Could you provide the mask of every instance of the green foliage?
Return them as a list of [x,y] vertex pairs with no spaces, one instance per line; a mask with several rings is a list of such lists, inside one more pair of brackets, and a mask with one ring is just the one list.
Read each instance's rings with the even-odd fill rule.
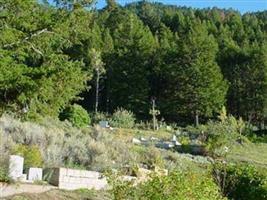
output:
[[29,169],[31,167],[42,167],[43,163],[43,161],[41,153],[39,148],[37,147],[39,146],[28,146],[20,144],[14,147],[13,154],[19,155],[23,157],[24,157],[24,167],[25,169]]
[[[1,27],[0,32],[2,36],[0,40],[0,53],[1,57],[0,68],[0,104],[1,110],[17,112],[16,114],[25,118],[31,118],[35,119],[47,115],[57,117],[60,111],[72,100],[77,99],[77,95],[86,88],[86,81],[90,78],[90,74],[84,73],[83,68],[84,63],[78,58],[72,60],[65,50],[71,48],[83,38],[76,39],[72,34],[72,29],[67,29],[62,27],[80,18],[79,24],[88,22],[90,18],[88,14],[81,11],[69,14],[64,11],[60,12],[50,7],[46,7],[37,3],[37,1],[19,1],[1,0],[1,5],[5,5],[2,11],[4,15],[0,20]],[[76,34],[89,31],[76,27]],[[19,14],[22,17],[12,17]],[[82,21],[85,16],[88,21]]]
[[223,121],[212,121],[208,122],[205,128],[206,128],[207,140],[207,145],[206,147],[209,153],[213,156],[223,156],[227,154],[230,149],[231,146],[237,142],[246,142],[247,140],[241,135],[244,131],[245,124],[242,120],[238,120],[232,116],[223,119]]
[[75,126],[80,128],[88,126],[91,122],[90,116],[89,115],[85,109],[81,106],[76,104],[73,105],[68,107],[62,114],[61,119],[63,120],[67,119],[70,122]]
[[93,2],[93,0],[52,0],[59,6],[61,6],[69,8],[79,8],[80,6],[89,7]]
[[0,118],[0,130],[3,130],[3,141],[5,141],[1,147],[5,149],[0,152],[8,153],[10,148],[19,145],[23,152],[24,147],[30,151],[29,148],[38,146],[41,152],[44,167],[72,166],[89,169],[91,170],[104,171],[110,168],[116,169],[134,162],[141,163],[141,156],[134,152],[128,151],[130,144],[121,140],[114,135],[107,132],[97,126],[93,127],[80,129],[72,126],[69,122],[63,122],[55,119],[45,118],[38,124],[31,122],[22,122],[10,117],[5,116]]
[[225,179],[224,184],[223,192],[225,196],[226,196],[230,199],[237,200],[245,200],[249,199],[262,200],[267,198],[267,176],[266,172],[261,172],[251,165],[240,164],[238,165],[227,165],[229,166],[221,165],[216,165],[215,169],[216,175],[216,180],[221,179],[221,180]]
[[152,179],[145,182],[141,183],[136,186],[132,186],[130,182],[123,182],[113,177],[110,181],[112,185],[111,195],[113,200],[122,199],[138,199],[149,200],[160,199],[171,200],[175,199],[196,200],[220,200],[224,199],[220,194],[217,186],[212,180],[212,178],[205,174],[197,174],[190,172],[184,173],[175,171],[167,176],[161,176],[163,177],[156,176],[152,176]]
[[146,149],[145,148],[143,152],[140,152],[140,156],[141,156],[140,160],[142,163],[143,164],[149,168],[154,168],[156,166],[160,167],[164,167],[164,161],[162,157],[161,153],[157,148],[153,147],[150,147]]
[[[92,107],[90,102],[93,97],[97,96],[95,107],[112,113],[117,107],[122,107],[133,112],[139,120],[145,120],[149,118],[150,99],[155,96],[160,112],[160,118],[164,118],[167,122],[192,123],[194,116],[200,117],[200,121],[205,122],[216,115],[224,104],[233,116],[240,116],[245,120],[257,126],[266,119],[267,80],[266,31],[266,12],[247,13],[242,15],[232,10],[183,8],[144,1],[133,3],[126,6],[120,6],[113,0],[108,0],[106,8],[100,10],[90,9],[93,4],[93,0],[54,0],[55,5],[49,6],[52,1],[38,1],[0,0],[0,5],[6,5],[1,9],[0,24],[0,112],[11,111],[20,117],[28,119],[40,119],[44,116],[58,117],[59,113],[68,105],[85,96],[83,104]],[[90,81],[95,70],[97,81]],[[96,90],[85,90],[96,85]],[[105,78],[100,77],[105,72]]]
[[122,128],[132,128],[135,124],[135,119],[134,114],[130,111],[128,111],[122,108],[118,108],[113,114],[110,120],[110,125],[115,127]]
[[148,61],[153,53],[155,42],[154,38],[148,27],[145,27],[141,20],[134,14],[124,10],[115,10],[110,13],[108,20],[107,18],[108,27],[112,30],[111,33],[113,37],[114,50],[109,54],[106,61],[108,68],[107,73],[108,75],[107,88],[109,95],[110,105],[110,109],[113,110],[120,107],[133,111],[137,115],[147,115],[149,110],[149,83],[148,78],[150,73],[149,68],[150,66]]
[[178,45],[177,48],[177,52],[173,53],[169,59],[170,64],[164,67],[163,71],[168,79],[169,83],[166,88],[163,88],[163,95],[161,101],[163,109],[167,115],[168,111],[170,115],[177,116],[178,114],[186,116],[189,118],[195,115],[206,117],[210,117],[215,112],[219,112],[225,101],[225,97],[227,90],[227,84],[224,80],[219,67],[216,62],[216,52],[218,51],[218,47],[216,41],[206,30],[205,25],[195,24],[194,28],[192,28],[188,34],[183,36],[177,40]]
[[0,165],[0,182],[9,182],[11,181],[9,175],[9,164],[8,157],[4,151],[3,153],[1,149]]
[[103,112],[99,112],[95,113],[91,113],[90,116],[92,120],[92,124],[98,124],[99,122],[104,120],[108,120],[109,118],[108,114]]

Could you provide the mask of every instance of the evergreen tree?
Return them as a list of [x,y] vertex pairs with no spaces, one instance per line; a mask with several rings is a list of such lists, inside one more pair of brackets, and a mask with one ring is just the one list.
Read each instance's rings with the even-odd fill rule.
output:
[[110,103],[112,110],[118,107],[123,107],[136,113],[142,115],[149,112],[149,88],[148,81],[149,63],[149,59],[153,51],[154,38],[148,28],[144,26],[140,20],[134,14],[125,13],[124,21],[119,23],[113,33],[114,48],[114,52],[110,58],[108,69],[109,70],[108,75],[109,82]]
[[[18,1],[2,0],[1,5],[5,5],[2,10],[5,17],[0,18],[1,30],[0,48],[1,56],[0,69],[1,73],[0,78],[1,109],[15,111],[17,114],[24,115],[27,110],[26,116],[35,118],[40,115],[44,115],[57,116],[61,109],[72,100],[76,99],[78,94],[85,88],[85,82],[88,78],[87,74],[82,71],[83,63],[78,61],[73,61],[69,60],[69,56],[63,53],[64,49],[72,45],[65,37],[69,32],[57,29],[60,24],[54,23],[57,11],[51,8],[42,6],[32,1]],[[19,15],[22,17],[13,17]],[[69,17],[63,20],[69,20]]]
[[198,123],[198,116],[211,117],[214,112],[219,112],[225,102],[225,97],[227,89],[227,85],[223,78],[220,69],[215,60],[217,50],[217,45],[215,39],[207,33],[205,26],[201,25],[195,25],[195,27],[190,33],[179,40],[177,52],[172,64],[165,67],[164,71],[167,78],[168,84],[163,92],[163,95],[161,101],[161,106],[167,116],[167,113],[174,116],[181,115],[189,117],[195,116],[196,125]]

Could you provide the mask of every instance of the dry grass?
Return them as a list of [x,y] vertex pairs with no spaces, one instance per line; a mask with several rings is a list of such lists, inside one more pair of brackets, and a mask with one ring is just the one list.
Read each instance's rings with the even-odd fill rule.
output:
[[85,190],[68,191],[62,190],[54,190],[43,193],[37,194],[28,194],[28,193],[17,195],[7,198],[4,199],[9,200],[107,200],[111,199],[109,198],[107,193],[103,191],[95,191],[87,190],[83,189]]
[[169,140],[171,139],[173,134],[169,131],[162,130],[154,131],[134,129],[127,129],[121,128],[119,129],[115,129],[112,131],[116,136],[116,138],[125,141],[132,141],[130,140],[134,137],[140,138],[141,137],[147,138],[147,139],[151,137],[155,137],[159,139],[165,140]]

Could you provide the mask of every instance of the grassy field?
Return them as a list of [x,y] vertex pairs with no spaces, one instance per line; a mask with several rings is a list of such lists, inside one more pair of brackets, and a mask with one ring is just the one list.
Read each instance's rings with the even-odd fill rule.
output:
[[258,166],[267,168],[267,143],[250,143],[246,144],[240,145],[235,145],[231,147],[231,149],[230,153],[227,158],[228,158],[228,160],[235,162],[244,162]]
[[118,129],[114,129],[112,132],[117,135],[116,136],[117,139],[121,139],[125,141],[129,141],[134,137],[138,138],[143,137],[147,139],[151,137],[155,137],[159,139],[165,140],[169,140],[172,138],[173,132],[173,131],[160,130],[156,131],[148,130],[132,129],[128,129],[120,128]]

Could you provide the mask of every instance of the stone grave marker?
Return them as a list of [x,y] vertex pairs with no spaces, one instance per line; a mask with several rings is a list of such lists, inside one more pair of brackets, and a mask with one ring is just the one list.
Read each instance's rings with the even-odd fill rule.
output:
[[108,121],[100,121],[99,124],[101,128],[109,128],[110,127],[108,123]]
[[23,175],[23,170],[24,158],[20,156],[16,155],[11,155],[9,158],[9,177],[13,179],[14,180],[19,180]]

